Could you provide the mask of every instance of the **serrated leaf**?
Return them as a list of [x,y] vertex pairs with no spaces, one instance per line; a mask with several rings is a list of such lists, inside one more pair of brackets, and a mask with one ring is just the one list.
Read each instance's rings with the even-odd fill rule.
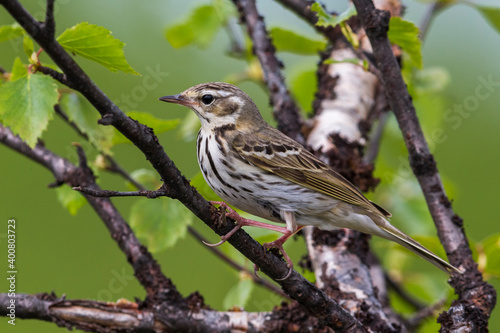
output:
[[317,14],[318,20],[315,25],[325,27],[331,26],[335,27],[337,25],[347,20],[351,17],[357,14],[355,7],[351,4],[348,9],[336,16],[332,15],[325,10],[319,3],[315,2],[311,7],[311,11],[315,12]]
[[82,208],[87,202],[84,196],[79,192],[72,189],[67,185],[63,185],[56,188],[56,192],[58,200],[63,206],[63,207],[67,209],[71,215],[76,215],[80,208]]
[[223,301],[223,308],[228,309],[232,308],[235,306],[242,308],[246,305],[250,297],[254,287],[254,284],[249,276],[248,278],[243,278],[235,285],[229,290],[225,297]]
[[25,53],[30,61],[31,64],[32,62],[32,55],[34,51],[34,45],[32,40],[28,35],[24,35],[23,40],[23,48],[25,52]]
[[277,27],[275,27],[270,30],[270,34],[277,50],[283,52],[291,52],[291,53],[307,55],[312,54],[316,55],[319,51],[324,49],[327,45],[325,41],[319,40],[314,40],[303,36],[296,33],[295,32]]
[[53,117],[54,111],[53,107],[57,102],[58,95],[57,90],[57,86],[52,78],[42,75],[29,74],[14,81],[8,82],[0,87],[0,120],[4,125],[9,127],[14,133],[19,135],[30,147],[34,147],[38,139],[46,128],[49,122]]
[[208,47],[214,38],[219,29],[224,22],[224,16],[223,18],[213,5],[203,5],[202,6],[195,8],[188,17],[184,20],[167,28],[165,32],[165,36],[167,40],[174,48],[178,48],[193,44],[194,44],[202,48]]
[[111,148],[113,145],[114,129],[111,127],[99,125],[98,121],[100,118],[99,113],[95,111],[85,98],[74,92],[68,93],[62,95],[59,102],[62,109],[67,114],[69,119],[75,123],[81,131],[87,134],[90,142],[100,151],[108,155],[112,155]]
[[185,236],[187,228],[191,223],[193,215],[178,201],[166,198],[150,199],[141,198],[132,206],[130,216],[130,225],[140,240],[145,241],[149,250],[154,253],[165,249],[174,246],[177,241]]
[[[142,124],[147,126],[153,128],[155,134],[160,134],[172,130],[176,128],[180,122],[180,119],[166,120],[157,118],[151,114],[144,112],[130,111],[125,113],[133,119],[137,120]],[[114,145],[124,143],[132,143],[123,135],[119,131],[115,130],[115,134],[112,140]]]
[[494,7],[480,6],[472,3],[468,3],[472,6],[479,11],[482,15],[487,21],[497,32],[498,33],[500,33],[500,8],[496,7]]
[[0,26],[0,43],[8,40],[22,36],[24,34],[24,30],[19,24],[15,23],[11,25],[8,25]]
[[13,64],[10,79],[12,81],[14,81],[27,75],[28,71],[27,68],[22,62],[19,57],[16,57]]
[[421,42],[419,38],[419,29],[413,23],[404,20],[399,17],[391,17],[389,24],[388,38],[392,43],[397,45],[401,47],[403,51],[407,53],[412,64],[416,67],[420,69],[422,68]]
[[119,70],[124,72],[139,75],[128,63],[124,55],[123,48],[126,44],[113,37],[108,29],[86,22],[82,22],[64,31],[57,39],[64,49],[98,63],[104,66],[115,73]]

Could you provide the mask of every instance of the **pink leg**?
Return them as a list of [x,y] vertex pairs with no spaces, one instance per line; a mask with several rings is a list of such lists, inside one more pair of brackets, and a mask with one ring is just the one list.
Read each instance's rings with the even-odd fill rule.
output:
[[255,221],[241,217],[238,213],[231,208],[224,202],[215,201],[211,201],[211,204],[218,205],[226,210],[225,216],[229,217],[235,220],[237,224],[232,230],[225,235],[221,237],[221,241],[215,244],[211,244],[204,242],[205,245],[215,247],[221,245],[243,226],[250,226],[264,228],[269,230],[276,231],[285,234],[291,233],[286,227],[282,227],[273,225],[266,223]]
[[[293,263],[283,248],[283,244],[293,235],[304,227],[300,226],[293,232],[284,227],[277,226],[266,223],[255,221],[241,217],[238,213],[229,207],[225,202],[215,201],[211,201],[211,204],[218,205],[226,210],[225,216],[232,218],[238,223],[232,230],[225,235],[221,237],[221,241],[215,244],[211,244],[204,242],[205,245],[214,247],[222,244],[243,226],[251,226],[263,228],[279,232],[283,234],[283,236],[272,242],[263,244],[263,246],[266,250],[274,247],[279,249],[283,256],[290,270],[285,277],[277,280],[284,280],[288,278],[293,270]],[[258,267],[254,265],[254,271],[256,275]]]

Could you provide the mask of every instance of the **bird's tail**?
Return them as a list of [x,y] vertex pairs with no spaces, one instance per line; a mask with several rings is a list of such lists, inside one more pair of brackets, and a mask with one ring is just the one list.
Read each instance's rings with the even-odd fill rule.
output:
[[447,273],[450,274],[453,272],[463,274],[463,271],[462,271],[436,255],[419,243],[392,225],[384,219],[383,223],[380,223],[379,226],[387,235],[379,235],[388,239],[396,242],[413,252]]

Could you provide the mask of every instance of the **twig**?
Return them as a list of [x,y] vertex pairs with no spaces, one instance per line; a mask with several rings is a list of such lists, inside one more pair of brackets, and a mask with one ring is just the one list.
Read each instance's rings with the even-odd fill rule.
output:
[[[440,239],[452,264],[465,270],[465,274],[455,274],[450,282],[459,296],[458,300],[454,302],[448,312],[440,315],[439,320],[444,331],[461,328],[482,331],[486,329],[489,316],[496,302],[496,292],[491,285],[483,281],[482,276],[473,260],[471,251],[466,237],[463,230],[462,219],[454,213],[441,181],[434,158],[429,149],[405,84],[402,77],[387,36],[389,17],[388,12],[380,11],[375,8],[371,0],[353,0],[359,16],[363,23],[372,46],[377,65],[382,75],[382,79],[390,106],[395,114],[404,138],[409,154],[411,167],[421,187]],[[464,310],[473,305],[477,310],[473,314]]]
[[[230,219],[225,225],[219,222],[219,216],[214,209],[189,183],[182,175],[175,165],[165,153],[157,138],[151,129],[132,120],[128,117],[104,94],[61,46],[57,41],[45,38],[41,31],[41,25],[15,0],[0,0],[0,2],[15,19],[38,43],[59,67],[73,84],[76,90],[80,91],[94,106],[102,116],[101,122],[115,127],[136,145],[145,155],[148,160],[161,176],[173,197],[179,200],[199,218],[218,234],[224,235],[236,226]],[[304,306],[328,326],[333,327],[340,331],[347,331],[351,332],[364,330],[358,320],[294,270],[288,279],[279,282],[285,292]],[[254,240],[243,230],[239,230],[228,241],[239,251],[257,265],[266,274],[276,280],[281,278],[287,274],[289,270],[286,263],[273,254],[266,252],[260,244]],[[93,198],[97,200],[110,200],[105,198]]]
[[65,85],[70,88],[75,89],[77,89],[76,88],[70,80],[69,81],[66,75],[55,70],[49,67],[48,67],[41,65],[37,65],[36,67],[37,71],[50,76],[59,82]]
[[142,190],[138,191],[129,191],[125,192],[108,190],[97,190],[92,188],[77,186],[78,187],[73,187],[73,191],[74,190],[90,195],[94,197],[103,197],[107,198],[114,197],[142,196],[149,198],[157,198],[161,196],[168,196],[168,191],[161,189],[154,191],[146,191]]
[[274,106],[274,115],[278,122],[278,129],[297,141],[303,143],[304,139],[301,131],[302,121],[298,107],[287,89],[286,84],[281,72],[282,64],[275,55],[275,48],[268,34],[263,20],[257,10],[254,0],[233,0],[237,7],[241,15],[242,19],[246,24],[249,35],[253,43],[253,50],[259,61],[263,70],[266,83],[270,93],[271,104]]

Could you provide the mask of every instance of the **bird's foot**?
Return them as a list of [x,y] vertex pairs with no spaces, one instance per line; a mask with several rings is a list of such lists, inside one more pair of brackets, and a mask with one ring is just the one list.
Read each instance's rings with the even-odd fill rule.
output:
[[289,269],[288,273],[283,278],[277,279],[275,280],[280,281],[282,281],[287,279],[291,274],[292,273],[294,264],[286,252],[283,247],[283,245],[288,238],[294,234],[288,230],[288,233],[284,234],[283,236],[272,242],[266,243],[263,244],[263,247],[267,250],[271,248],[277,248],[281,253],[286,262]]

